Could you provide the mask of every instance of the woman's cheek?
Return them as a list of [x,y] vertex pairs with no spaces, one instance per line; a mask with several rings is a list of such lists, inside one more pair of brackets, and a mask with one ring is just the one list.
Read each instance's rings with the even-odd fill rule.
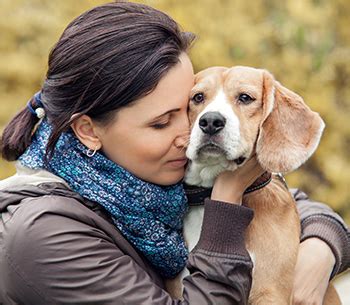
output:
[[171,138],[168,134],[164,133],[165,134],[161,134],[157,133],[159,134],[154,134],[151,136],[145,137],[142,142],[142,149],[143,154],[142,154],[145,158],[154,160],[155,161],[160,161],[164,156],[165,158],[167,154],[171,147]]

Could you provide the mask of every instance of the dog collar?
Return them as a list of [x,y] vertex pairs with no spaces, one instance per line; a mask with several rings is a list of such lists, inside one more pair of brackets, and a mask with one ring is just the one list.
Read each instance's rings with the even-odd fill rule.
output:
[[[210,198],[212,190],[212,188],[207,188],[195,186],[184,184],[184,188],[188,201],[189,206],[196,206],[203,205],[206,198]],[[272,174],[268,172],[264,172],[259,178],[255,180],[253,184],[251,185],[245,190],[244,195],[253,192],[262,188],[269,184],[272,179]],[[277,174],[277,176],[280,180],[284,180],[283,176]]]
[[272,179],[272,174],[268,172],[264,172],[260,177],[256,179],[252,185],[251,185],[245,190],[244,195],[255,191],[260,189],[264,187],[268,184],[269,184]]
[[206,198],[210,198],[212,190],[212,188],[207,188],[195,186],[187,185],[188,184],[183,184],[184,188],[188,201],[189,206],[198,206],[203,205]]

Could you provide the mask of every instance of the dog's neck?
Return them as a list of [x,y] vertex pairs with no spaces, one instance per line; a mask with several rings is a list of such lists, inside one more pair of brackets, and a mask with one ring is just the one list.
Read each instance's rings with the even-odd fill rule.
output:
[[[210,198],[211,194],[212,188],[207,188],[195,186],[184,184],[185,191],[188,199],[189,205],[192,206],[203,205],[205,198]],[[269,184],[272,179],[272,175],[268,172],[264,172],[260,177],[255,180],[253,184],[248,187],[244,193],[245,194],[247,194],[258,190],[264,187]]]

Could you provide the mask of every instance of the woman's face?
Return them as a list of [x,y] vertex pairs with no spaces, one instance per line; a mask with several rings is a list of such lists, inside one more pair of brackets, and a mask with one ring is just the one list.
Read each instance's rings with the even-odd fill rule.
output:
[[100,128],[97,133],[102,145],[102,150],[108,158],[120,165],[138,177],[146,181],[162,185],[168,185],[176,183],[183,178],[186,164],[185,147],[189,130],[187,111],[190,91],[194,84],[193,68],[188,55],[184,53],[179,57],[180,62],[175,66],[162,78],[153,92],[137,101],[132,106],[123,108],[119,110],[113,123],[106,128]]

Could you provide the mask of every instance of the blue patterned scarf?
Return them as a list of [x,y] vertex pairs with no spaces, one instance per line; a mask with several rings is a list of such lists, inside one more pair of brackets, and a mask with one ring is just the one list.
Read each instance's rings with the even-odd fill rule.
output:
[[140,251],[141,251],[162,276],[170,278],[175,276],[184,268],[188,255],[188,251],[185,245],[182,233],[183,217],[187,208],[187,201],[182,185],[178,184],[164,187],[143,181],[107,158],[102,154],[98,152],[91,158],[86,155],[87,149],[75,136],[73,132],[69,131],[62,134],[56,146],[52,159],[45,165],[44,156],[46,147],[52,128],[45,118],[33,136],[31,144],[19,159],[22,164],[32,169],[45,169],[64,179],[72,189],[83,197],[98,203],[110,213],[116,226],[126,238],[130,242]]

